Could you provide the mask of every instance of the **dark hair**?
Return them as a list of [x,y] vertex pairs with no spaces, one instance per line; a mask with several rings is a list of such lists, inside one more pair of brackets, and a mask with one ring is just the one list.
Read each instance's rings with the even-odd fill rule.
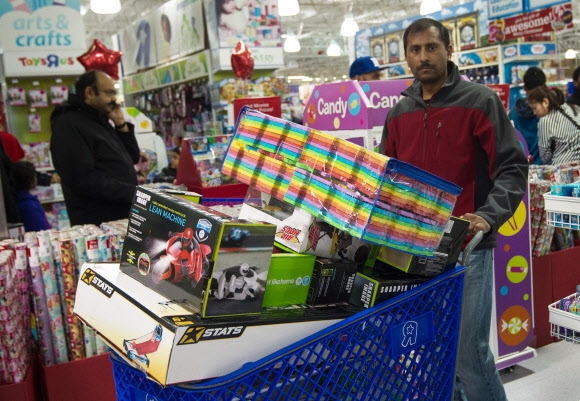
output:
[[526,71],[523,77],[524,86],[527,91],[531,90],[537,87],[542,86],[546,84],[546,77],[542,69],[535,67],[529,67]]
[[528,92],[528,103],[541,103],[544,99],[548,99],[548,110],[551,111],[559,109],[565,101],[564,94],[560,89],[556,88],[549,88],[544,85],[536,87]]
[[163,23],[165,22],[168,35],[166,36],[169,36],[165,39],[169,42],[171,39],[172,34],[171,29],[171,24],[169,19],[167,15],[166,14],[162,14],[161,17],[161,25],[163,29]]
[[80,96],[84,101],[85,97],[85,89],[88,87],[92,87],[97,95],[98,93],[97,82],[99,73],[102,73],[102,71],[96,70],[90,70],[79,77],[75,83],[74,87],[76,95]]
[[180,152],[180,147],[178,146],[174,148],[173,147],[172,152],[173,152],[177,153],[179,156]]
[[572,78],[574,81],[578,80],[578,79],[580,76],[580,66],[576,68],[575,69],[573,72]]
[[31,162],[27,161],[19,161],[13,163],[10,171],[14,186],[17,191],[28,191],[34,187],[34,182],[36,175],[36,170],[34,166]]
[[439,36],[444,45],[446,50],[450,44],[450,35],[448,29],[440,22],[436,20],[429,18],[422,18],[415,21],[410,25],[406,29],[403,36],[404,48],[405,55],[407,52],[408,36],[413,33],[420,32],[424,31],[434,26],[439,32]]

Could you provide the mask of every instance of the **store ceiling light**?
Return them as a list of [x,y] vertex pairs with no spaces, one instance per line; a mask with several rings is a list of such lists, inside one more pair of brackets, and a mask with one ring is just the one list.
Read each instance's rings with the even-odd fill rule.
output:
[[341,35],[345,37],[351,37],[355,35],[359,30],[359,27],[357,23],[354,19],[351,13],[350,15],[347,14],[341,26]]
[[301,47],[300,43],[296,36],[289,34],[287,38],[285,39],[283,48],[285,52],[290,53],[295,53],[300,51]]
[[575,59],[578,52],[571,48],[565,52],[564,58],[565,57],[567,59]]
[[423,15],[428,15],[442,10],[442,8],[441,4],[439,0],[423,0],[420,7],[420,14]]
[[300,7],[298,1],[299,0],[278,0],[278,12],[279,16],[284,17],[292,16],[297,15],[300,11]]
[[337,57],[342,55],[342,51],[340,47],[337,43],[336,41],[332,40],[330,43],[328,48],[327,49],[327,56],[332,57]]
[[121,9],[121,5],[120,0],[90,0],[90,8],[94,13],[99,14],[114,14],[118,13]]

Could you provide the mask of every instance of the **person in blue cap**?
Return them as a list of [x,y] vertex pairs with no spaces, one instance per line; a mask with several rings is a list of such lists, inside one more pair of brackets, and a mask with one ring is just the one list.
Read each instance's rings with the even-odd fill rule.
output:
[[360,81],[366,81],[381,80],[383,77],[383,70],[387,68],[387,66],[381,66],[376,58],[367,56],[357,58],[351,65],[349,71],[350,79]]

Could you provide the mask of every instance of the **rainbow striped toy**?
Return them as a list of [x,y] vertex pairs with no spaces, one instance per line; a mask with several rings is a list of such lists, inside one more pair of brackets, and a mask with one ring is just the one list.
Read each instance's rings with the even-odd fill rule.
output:
[[417,255],[432,256],[437,247],[461,189],[455,185],[409,164],[377,153],[326,133],[266,115],[245,106],[241,111],[232,139],[222,165],[222,172],[275,197],[302,208],[315,216],[352,235],[378,245],[382,245]]

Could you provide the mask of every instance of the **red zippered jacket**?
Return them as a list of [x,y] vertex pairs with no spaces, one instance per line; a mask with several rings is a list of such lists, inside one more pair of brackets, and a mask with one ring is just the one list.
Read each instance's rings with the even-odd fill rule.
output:
[[498,96],[488,87],[463,80],[456,65],[448,61],[448,77],[445,83],[428,103],[423,100],[421,84],[417,80],[401,94],[405,96],[388,112],[380,147],[386,155],[414,165],[460,186],[463,190],[454,208],[453,215],[460,216],[466,213],[475,213],[484,218],[491,226],[491,230],[484,237],[478,248],[491,248],[496,246],[496,232],[515,212],[527,188],[528,164],[519,140]]

